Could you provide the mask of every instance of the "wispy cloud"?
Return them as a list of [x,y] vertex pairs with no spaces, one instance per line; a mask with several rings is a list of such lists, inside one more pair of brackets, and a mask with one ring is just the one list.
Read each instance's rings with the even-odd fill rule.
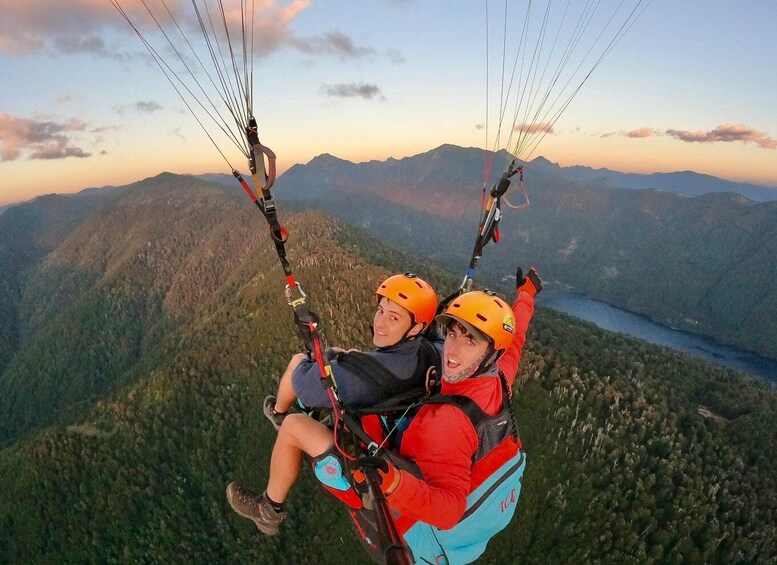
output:
[[763,148],[770,149],[777,149],[777,140],[768,136],[765,132],[757,130],[742,124],[729,124],[727,123],[719,126],[709,131],[689,131],[670,129],[666,130],[666,135],[671,136],[686,142],[697,143],[730,142],[735,142],[740,141],[746,143],[754,143]]
[[374,84],[362,83],[343,83],[331,85],[322,85],[321,90],[326,96],[333,97],[339,97],[343,98],[358,97],[369,100],[377,98],[384,99],[378,86]]
[[351,38],[339,31],[332,31],[324,34],[324,35],[311,38],[294,38],[290,40],[291,44],[298,49],[306,53],[320,55],[320,54],[337,56],[343,59],[351,59],[364,57],[375,53],[374,49],[365,47],[356,46]]
[[150,114],[163,109],[162,105],[155,101],[140,101],[128,105],[118,106],[114,108],[117,113],[123,115],[127,113],[145,113]]
[[116,125],[106,125],[102,126],[99,126],[89,130],[93,133],[103,133],[115,131],[120,131],[123,127]]
[[645,138],[653,136],[654,132],[653,128],[648,127],[644,127],[627,132],[626,136],[630,138]]
[[25,155],[30,159],[60,159],[70,157],[88,157],[92,155],[73,143],[72,132],[80,132],[86,130],[86,124],[80,120],[72,119],[64,122],[42,121],[21,118],[0,112],[0,141],[2,145],[0,149],[0,161],[13,161]]
[[513,129],[517,132],[534,134],[535,133],[548,133],[552,134],[554,131],[551,123],[545,122],[539,122],[541,123],[524,124],[516,124]]
[[55,37],[53,41],[53,45],[57,52],[68,55],[85,53],[97,55],[107,55],[108,53],[104,40],[100,37],[94,35],[82,36],[64,35],[59,37]]
[[768,136],[764,131],[757,130],[746,125],[726,123],[708,131],[693,131],[674,129],[661,130],[649,127],[644,127],[629,131],[609,132],[599,135],[603,138],[616,135],[636,139],[657,136],[669,136],[688,143],[714,143],[719,142],[730,143],[734,142],[753,143],[764,149],[777,149],[777,140]]
[[388,49],[385,53],[390,63],[394,65],[400,64],[405,62],[405,59],[401,52],[395,49]]
[[138,112],[145,113],[153,113],[164,108],[160,104],[154,101],[142,101],[136,103],[132,105],[132,108]]

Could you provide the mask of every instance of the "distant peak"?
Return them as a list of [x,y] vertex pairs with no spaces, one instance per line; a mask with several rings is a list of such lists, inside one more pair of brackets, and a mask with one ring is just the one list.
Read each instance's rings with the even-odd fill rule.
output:
[[553,162],[542,156],[538,156],[529,162],[536,167],[537,165],[548,166],[556,168],[560,168],[560,164]]
[[317,156],[310,160],[307,164],[310,165],[314,164],[319,165],[325,164],[340,163],[344,163],[353,164],[352,162],[344,159],[339,158],[328,153],[324,153]]

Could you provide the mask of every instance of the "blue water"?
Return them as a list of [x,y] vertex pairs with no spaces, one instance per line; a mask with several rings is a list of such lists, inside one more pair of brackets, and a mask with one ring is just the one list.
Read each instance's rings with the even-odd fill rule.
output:
[[538,303],[551,308],[594,323],[604,329],[630,335],[654,344],[665,346],[747,374],[764,378],[777,384],[777,360],[760,356],[728,346],[722,345],[708,338],[672,329],[655,323],[642,316],[576,294],[539,295]]

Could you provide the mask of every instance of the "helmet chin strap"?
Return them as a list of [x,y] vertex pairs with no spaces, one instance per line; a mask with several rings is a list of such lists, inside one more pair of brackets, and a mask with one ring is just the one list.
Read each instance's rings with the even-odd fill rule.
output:
[[443,371],[442,379],[447,382],[452,384],[455,383],[460,382],[474,375],[482,364],[488,352],[488,349],[480,358],[470,365],[464,368],[453,375],[448,375]]
[[490,345],[480,358],[469,366],[450,376],[446,375],[444,371],[441,379],[451,384],[460,382],[468,378],[482,374],[486,369],[495,363],[499,356],[499,352],[495,351]]

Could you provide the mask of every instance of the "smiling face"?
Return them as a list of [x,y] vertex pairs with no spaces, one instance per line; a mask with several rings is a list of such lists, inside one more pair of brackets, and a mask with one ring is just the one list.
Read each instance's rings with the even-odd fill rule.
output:
[[406,334],[409,336],[416,335],[423,326],[420,324],[416,324],[411,331],[412,319],[410,314],[407,310],[391,300],[385,297],[381,297],[374,317],[373,328],[373,344],[377,347],[387,347],[397,344]]
[[489,343],[481,336],[476,336],[467,328],[463,325],[454,321],[447,327],[443,350],[443,378],[449,382],[456,382],[468,378],[481,362],[488,348]]

